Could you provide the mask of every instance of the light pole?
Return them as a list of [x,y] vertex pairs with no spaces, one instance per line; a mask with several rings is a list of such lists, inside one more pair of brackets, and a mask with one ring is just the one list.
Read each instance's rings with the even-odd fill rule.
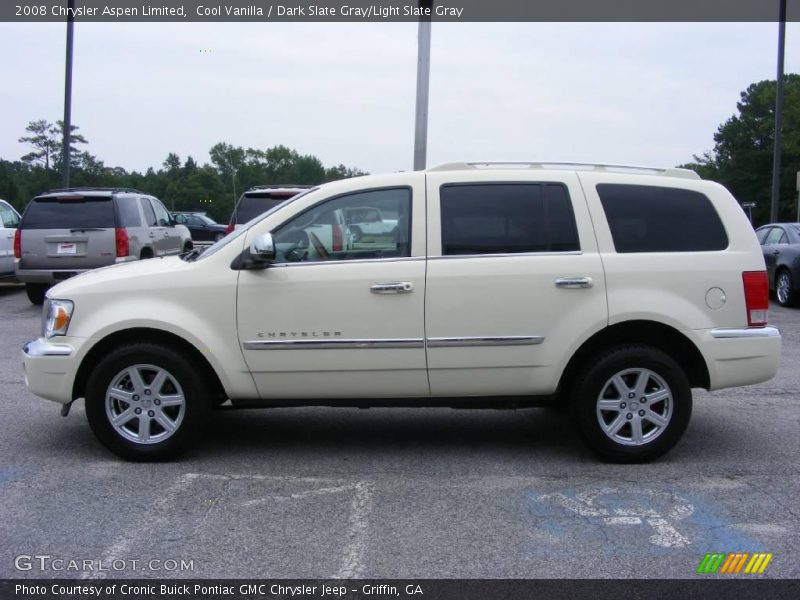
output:
[[72,72],[74,21],[74,0],[68,0],[67,34],[66,45],[64,107],[63,130],[62,163],[62,187],[69,188],[70,182],[70,172],[71,128]]
[[786,23],[786,0],[779,0],[780,5],[779,14],[779,27],[777,73],[776,88],[775,119],[773,163],[771,202],[771,222],[777,222],[779,218],[781,154],[782,132],[782,121],[784,86],[785,27]]
[[[431,26],[430,16],[420,16],[418,28],[418,48],[416,94],[415,134],[414,147],[414,170],[422,170],[426,169],[427,145],[428,108],[429,102],[430,58]],[[432,13],[433,0],[419,0],[419,9],[427,8]]]

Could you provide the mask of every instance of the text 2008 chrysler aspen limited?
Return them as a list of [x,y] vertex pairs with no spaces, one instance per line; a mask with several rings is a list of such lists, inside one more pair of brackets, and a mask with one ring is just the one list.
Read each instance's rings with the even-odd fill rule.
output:
[[[186,448],[222,401],[248,408],[293,405],[515,407],[549,402],[567,404],[581,434],[592,448],[607,459],[630,462],[653,459],[673,447],[686,428],[692,408],[691,388],[717,389],[766,381],[776,373],[781,345],[779,330],[767,325],[768,292],[764,261],[756,236],[737,202],[723,187],[684,170],[539,163],[511,164],[455,163],[417,172],[355,178],[313,188],[257,218],[205,252],[108,267],[62,282],[48,292],[41,337],[25,345],[23,356],[27,383],[33,394],[65,404],[84,397],[90,426],[107,448],[130,460],[164,459]],[[356,214],[376,214],[393,225],[354,237],[345,228],[358,226]]]

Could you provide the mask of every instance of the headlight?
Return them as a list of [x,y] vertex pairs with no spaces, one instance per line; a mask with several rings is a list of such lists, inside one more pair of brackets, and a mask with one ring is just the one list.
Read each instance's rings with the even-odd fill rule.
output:
[[74,307],[73,301],[65,300],[47,299],[43,311],[42,332],[42,336],[46,338],[61,335],[66,335],[70,322]]

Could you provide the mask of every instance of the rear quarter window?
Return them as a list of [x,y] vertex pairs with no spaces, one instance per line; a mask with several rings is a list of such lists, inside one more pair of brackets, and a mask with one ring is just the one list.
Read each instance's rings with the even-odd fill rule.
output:
[[55,197],[35,198],[26,209],[23,219],[22,226],[27,229],[70,229],[93,228],[115,228],[114,210],[111,197],[103,197]]
[[598,184],[597,189],[611,232],[616,251],[620,253],[718,251],[728,248],[728,237],[719,216],[709,198],[700,192],[678,188],[621,184]]
[[141,227],[142,224],[138,205],[137,198],[131,197],[117,197],[117,208],[121,227]]

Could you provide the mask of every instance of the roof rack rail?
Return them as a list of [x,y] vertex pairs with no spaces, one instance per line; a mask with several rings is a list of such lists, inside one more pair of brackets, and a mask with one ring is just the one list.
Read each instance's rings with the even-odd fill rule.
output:
[[76,192],[99,191],[117,193],[134,193],[145,194],[142,191],[131,188],[109,187],[97,187],[89,186],[87,187],[81,187],[59,188],[47,190],[45,194],[55,193]]
[[596,163],[568,162],[553,161],[477,161],[473,162],[457,162],[445,163],[427,169],[434,172],[488,168],[504,168],[502,167],[537,169],[560,169],[601,171],[648,174],[688,179],[702,179],[695,171],[683,168],[667,168],[643,166]]
[[286,188],[307,189],[313,187],[312,185],[298,184],[267,184],[263,185],[252,186],[245,191],[264,189]]

